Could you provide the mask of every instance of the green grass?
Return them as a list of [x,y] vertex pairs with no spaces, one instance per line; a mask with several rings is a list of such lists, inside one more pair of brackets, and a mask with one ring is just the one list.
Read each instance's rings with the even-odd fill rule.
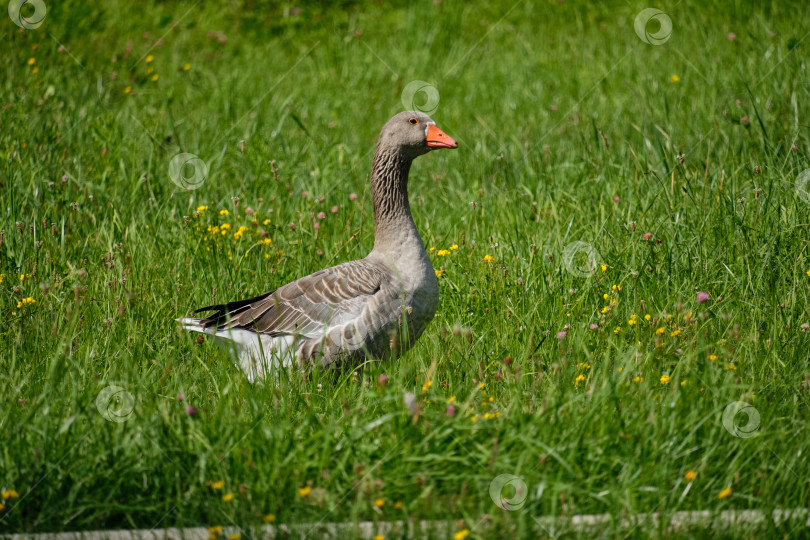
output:
[[[17,490],[0,513],[0,530],[7,532],[261,524],[268,513],[281,523],[452,519],[472,537],[532,537],[533,517],[661,512],[664,524],[674,511],[795,508],[808,506],[808,402],[810,339],[800,325],[810,322],[810,206],[795,188],[796,177],[809,166],[808,13],[801,2],[666,3],[674,33],[662,47],[641,42],[632,21],[646,3],[506,2],[479,6],[446,1],[397,8],[379,3],[269,7],[262,1],[215,3],[48,2],[44,26],[23,33],[7,18],[2,23],[0,222],[0,488]],[[461,147],[417,159],[409,185],[415,220],[427,247],[459,249],[432,261],[443,270],[439,312],[415,348],[398,361],[366,366],[354,373],[289,373],[278,384],[250,385],[221,349],[181,332],[173,320],[202,305],[252,296],[331,264],[366,256],[374,233],[367,182],[372,150],[381,124],[401,109],[400,92],[412,80],[429,81],[441,94],[433,118]],[[204,186],[180,191],[168,176],[169,163],[180,151],[198,155],[209,167]],[[490,483],[500,474],[520,475],[530,491],[521,510],[501,511],[489,496]],[[734,437],[720,419],[732,401],[748,401],[761,416],[756,437]],[[135,409],[122,423],[108,421],[98,412],[97,395],[111,384],[127,390]],[[568,272],[562,254],[575,241],[593,246],[594,274]],[[722,531],[729,536],[797,534],[796,523]],[[616,524],[599,529],[603,536],[673,536],[662,528],[623,529]],[[207,228],[225,223],[233,228],[212,240]],[[405,406],[405,392],[415,394],[414,411]],[[570,266],[588,267],[581,251]],[[709,292],[711,300],[697,305],[697,292]],[[316,232],[312,216],[326,212]],[[259,245],[263,228],[272,245]],[[457,414],[445,415],[451,398]]]

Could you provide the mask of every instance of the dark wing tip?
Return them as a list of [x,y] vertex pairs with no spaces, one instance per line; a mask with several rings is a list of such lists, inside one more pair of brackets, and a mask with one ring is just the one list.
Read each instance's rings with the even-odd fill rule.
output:
[[215,311],[215,313],[200,319],[199,323],[203,328],[207,328],[212,325],[219,327],[227,323],[228,315],[232,316],[245,309],[250,307],[252,303],[262,300],[276,291],[274,290],[252,298],[215,305],[206,306],[195,310],[192,314],[196,314],[209,311]]

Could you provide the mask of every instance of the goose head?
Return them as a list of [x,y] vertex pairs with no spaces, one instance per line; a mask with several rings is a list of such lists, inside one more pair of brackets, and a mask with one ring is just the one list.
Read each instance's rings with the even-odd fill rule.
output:
[[443,132],[428,115],[417,111],[405,111],[396,115],[386,123],[381,132],[379,144],[394,150],[398,153],[412,159],[435,149],[446,148],[453,149],[458,147],[457,142]]

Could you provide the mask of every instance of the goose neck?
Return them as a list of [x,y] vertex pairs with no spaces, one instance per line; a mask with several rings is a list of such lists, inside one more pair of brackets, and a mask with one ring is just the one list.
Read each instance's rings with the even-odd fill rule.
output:
[[394,150],[378,145],[373,162],[371,176],[371,190],[375,227],[375,248],[394,246],[403,240],[403,235],[410,235],[415,228],[410,209],[408,197],[408,178],[412,159]]

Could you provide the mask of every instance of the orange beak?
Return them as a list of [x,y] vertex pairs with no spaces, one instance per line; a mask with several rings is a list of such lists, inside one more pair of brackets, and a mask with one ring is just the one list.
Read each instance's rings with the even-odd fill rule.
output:
[[434,124],[429,124],[428,126],[426,140],[426,145],[431,148],[448,148],[453,149],[458,148],[457,142],[446,134]]

